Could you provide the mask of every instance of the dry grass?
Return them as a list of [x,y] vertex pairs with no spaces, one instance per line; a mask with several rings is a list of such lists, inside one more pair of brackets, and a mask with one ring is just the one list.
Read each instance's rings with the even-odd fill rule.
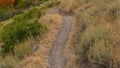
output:
[[19,57],[17,58],[21,59],[26,56],[30,54],[31,53],[34,46],[35,46],[35,42],[36,44],[37,42],[38,41],[33,38],[29,38],[29,39],[23,42],[18,44],[18,45],[14,47],[14,51],[15,57]]
[[43,10],[48,9],[52,7],[57,6],[61,3],[60,2],[59,0],[49,0],[46,2],[41,5],[40,4],[40,9],[45,9]]
[[20,66],[23,66],[23,68],[45,68],[49,67],[48,60],[49,56],[48,58],[49,51],[51,47],[52,43],[54,40],[57,34],[58,30],[61,25],[62,21],[61,16],[56,14],[55,15],[47,14],[40,19],[40,20],[42,23],[43,24],[47,26],[48,28],[48,32],[39,43],[40,48],[37,50],[39,51],[37,51],[31,55],[26,57],[25,60],[24,59]]
[[[111,0],[90,0],[91,7],[86,8],[83,10],[80,9],[80,12],[79,12],[75,14],[79,17],[77,18],[78,20],[79,30],[80,30],[76,36],[80,38],[79,39],[75,39],[79,41],[79,46],[82,46],[87,47],[88,51],[86,52],[87,55],[85,55],[84,54],[86,53],[84,51],[82,49],[82,47],[78,47],[81,48],[77,50],[81,50],[84,52],[84,53],[80,54],[80,52],[79,55],[83,55],[84,55],[84,56],[84,57],[86,56],[87,57],[86,61],[85,61],[81,63],[84,63],[85,63],[86,66],[87,61],[88,63],[90,65],[87,65],[88,66],[92,66],[91,68],[97,68],[102,67],[102,68],[104,67],[108,68],[113,66],[113,68],[117,68],[117,67],[120,63],[120,57],[119,53],[120,49],[120,32],[119,28],[120,26],[119,22],[120,18],[120,9],[119,4],[120,6],[120,1],[118,0],[113,1]],[[103,31],[105,31],[105,29],[107,33],[106,34],[108,37],[108,33],[110,38],[105,40],[105,41],[100,40],[102,41],[95,42],[97,39],[98,41],[97,37],[95,41],[93,40],[89,41],[87,40],[94,39],[92,38],[99,36],[97,35],[102,35],[102,32]],[[99,30],[98,27],[100,25],[104,26],[103,30],[101,31],[102,27]],[[89,27],[91,27],[91,26],[96,28],[93,28],[93,32],[92,30],[91,32]],[[105,62],[110,63],[108,64],[102,64]],[[81,59],[79,61],[85,60],[82,58],[79,58]],[[91,47],[89,48],[90,47],[85,45],[91,45],[93,46],[89,46]],[[100,64],[100,66],[95,66],[98,64]],[[85,66],[86,68],[90,68],[91,67],[87,67]],[[96,64],[94,66],[94,63],[98,63]],[[98,31],[96,34],[96,30]],[[104,43],[106,43],[105,45],[104,47]],[[77,43],[76,46],[78,46]],[[104,57],[104,58],[102,57],[103,55]],[[78,64],[79,66],[80,64],[80,63]],[[80,66],[81,68],[83,67],[81,66]],[[102,39],[104,38],[103,36]],[[81,44],[84,43],[86,44]],[[91,59],[90,57],[91,54]],[[76,52],[78,53],[78,52],[80,51]],[[96,36],[93,36],[94,35]],[[89,42],[91,43],[88,43]],[[110,66],[107,66],[108,65]]]
[[[18,61],[19,61],[16,57],[8,55],[9,56],[3,57],[5,58],[0,57],[0,68],[12,68],[10,67],[14,68],[16,65],[17,63],[18,65]],[[14,57],[14,58],[13,59],[13,57]]]
[[[43,23],[42,24],[46,25],[48,28],[48,34],[47,34],[43,37],[42,38],[42,39],[37,40],[33,38],[29,38],[29,39],[22,42],[16,45],[18,46],[15,46],[14,51],[14,53],[16,55],[12,56],[11,54],[7,56],[4,58],[0,58],[1,62],[0,60],[0,68],[6,68],[10,67],[14,68],[16,66],[16,68],[19,68],[16,65],[18,65],[22,58],[23,59],[24,57],[25,61],[24,61],[19,65],[24,67],[27,68],[35,68],[40,67],[45,68],[49,66],[48,63],[48,52],[51,46],[50,46],[52,41],[53,41],[61,24],[62,23],[61,16],[56,14],[57,15],[53,15],[47,14],[46,15],[42,17],[39,21]],[[43,12],[45,12],[44,10],[47,10],[45,9],[50,8],[54,6],[59,4],[58,0],[57,2],[56,0],[53,4],[51,0],[48,4],[48,2],[43,6],[45,7],[42,7],[42,5],[39,7],[36,8],[45,8],[44,9]],[[14,18],[4,21],[0,22],[0,29],[1,31],[2,27],[12,22],[13,22],[13,20],[16,16]],[[40,49],[36,52],[32,54],[31,53],[32,49],[37,42],[38,44],[36,45],[40,46]],[[26,14],[29,10],[26,10],[25,12]],[[32,9],[33,8],[32,6],[30,10]],[[1,42],[0,45],[2,44]],[[39,40],[39,44],[38,42]],[[0,54],[1,56],[1,52]]]
[[79,0],[60,0],[61,4],[61,11],[64,13],[73,13],[74,10],[78,7],[79,7]]
[[5,21],[1,21],[0,24],[0,31],[2,28],[3,27],[8,24],[13,22],[13,19],[9,19]]

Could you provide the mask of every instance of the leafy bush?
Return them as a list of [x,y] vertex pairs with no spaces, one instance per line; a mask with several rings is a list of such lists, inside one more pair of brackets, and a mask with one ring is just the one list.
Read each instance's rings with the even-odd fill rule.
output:
[[21,8],[19,11],[19,9],[15,11],[10,10],[6,10],[5,12],[0,13],[0,21],[1,21],[11,18],[17,14],[23,13],[23,10]]
[[[2,0],[4,1],[1,0],[0,3],[0,11],[1,9],[0,14],[0,21],[1,21],[11,18],[16,15],[22,13],[25,8],[29,8],[31,6],[38,6],[38,5],[47,1],[49,0],[8,0],[8,2],[6,1]],[[1,6],[2,5],[1,2],[5,5],[3,6],[5,7]],[[5,3],[7,2],[7,4]],[[14,10],[13,11],[13,9],[14,9]]]
[[24,20],[24,22],[20,22],[19,24],[19,22],[15,22],[8,25],[3,28],[3,30],[2,30],[0,35],[1,37],[2,42],[4,42],[3,48],[4,52],[8,52],[12,50],[13,50],[15,44],[22,41],[24,39],[26,39],[31,36],[35,37],[39,35],[41,36],[42,31],[46,28],[45,27],[37,21],[35,21],[31,23],[30,22],[26,23]]
[[31,19],[35,19],[39,18],[42,14],[41,10],[37,8],[34,8],[32,9],[26,13],[21,14],[14,18],[15,21],[19,21],[20,22],[24,20],[25,21],[26,20],[27,21]]
[[46,2],[44,1],[49,1],[47,0],[15,0],[14,7],[17,8],[25,8],[31,6],[31,5],[36,6],[40,4]]
[[9,24],[4,27],[3,28],[0,34],[1,40],[4,44],[3,47],[3,51],[6,53],[12,50],[13,50],[15,44],[20,42],[25,39],[26,39],[31,36],[35,37],[39,35],[41,36],[44,32],[46,28],[47,27],[45,27],[36,20],[36,18],[40,17],[41,15],[41,11],[40,13],[39,9],[35,8],[33,10],[32,8],[29,12],[21,14],[22,15],[19,15],[15,18],[13,23]]
[[15,0],[14,5],[15,8],[24,8],[25,6],[25,0]]
[[35,17],[35,18],[39,18],[42,14],[41,10],[37,8],[34,8],[32,9],[27,13],[30,18]]

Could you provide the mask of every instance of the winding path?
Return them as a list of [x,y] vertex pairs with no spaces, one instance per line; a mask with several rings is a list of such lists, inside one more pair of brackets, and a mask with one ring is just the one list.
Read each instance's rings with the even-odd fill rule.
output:
[[68,39],[68,37],[71,31],[72,25],[72,21],[71,17],[67,16],[62,16],[63,22],[61,28],[60,28],[57,36],[54,42],[53,43],[53,47],[51,48],[50,55],[49,64],[50,62],[50,68],[64,68],[65,64],[65,60],[64,53],[63,53],[65,45]]

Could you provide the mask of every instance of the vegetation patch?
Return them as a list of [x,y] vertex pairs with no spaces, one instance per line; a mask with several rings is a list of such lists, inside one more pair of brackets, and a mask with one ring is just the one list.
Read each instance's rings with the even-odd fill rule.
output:
[[[115,61],[115,56],[117,56],[117,58],[120,58],[117,55],[118,55],[119,47],[120,43],[116,44],[113,42],[118,42],[119,40],[119,35],[120,37],[119,30],[117,28],[120,26],[119,21],[118,19],[120,18],[119,11],[120,11],[118,6],[120,5],[120,1],[116,0],[116,1],[105,0],[107,1],[101,0],[92,0],[84,2],[85,1],[81,0],[80,2],[86,4],[91,4],[91,7],[86,8],[83,10],[78,12],[77,15],[77,21],[79,28],[78,28],[79,30],[76,36],[76,38],[77,42],[75,48],[76,46],[76,53],[79,55],[80,59],[78,62],[79,66],[83,68],[118,68],[119,64],[120,64],[119,59],[117,59]],[[116,39],[113,37],[117,37],[116,36],[118,37]],[[115,48],[116,50],[113,49]],[[114,51],[114,56],[113,54]],[[114,40],[112,39],[114,38]],[[86,65],[87,63],[87,67]]]
[[0,63],[0,68],[13,68],[19,63],[20,59],[21,59],[26,55],[30,54],[32,51],[33,46],[34,46],[36,41],[34,40],[37,40],[38,36],[40,38],[43,36],[47,29],[45,25],[41,24],[41,22],[38,22],[38,20],[42,15],[43,14],[39,8],[34,8],[30,10],[29,11],[24,13],[17,16],[12,20],[14,21],[3,26],[3,23],[0,24],[1,28],[0,29],[0,58],[1,56]]
[[25,10],[31,7],[32,6],[38,6],[38,5],[43,3],[49,0],[6,0],[8,1],[4,0],[1,0],[0,3],[0,21],[1,21],[14,17],[15,15],[23,13],[24,11]]
[[[14,49],[14,45],[26,39],[31,36],[36,37],[39,35],[40,36],[43,34],[46,29],[46,27],[45,27],[40,23],[37,21],[37,17],[38,19],[41,15],[41,12],[39,11],[40,10],[35,8],[29,11],[30,12],[24,13],[22,14],[17,16],[14,20],[14,22],[7,25],[3,27],[3,28],[0,35],[1,41],[4,43],[2,47],[3,48],[3,52],[7,53],[8,52]],[[32,19],[34,20],[31,20]]]

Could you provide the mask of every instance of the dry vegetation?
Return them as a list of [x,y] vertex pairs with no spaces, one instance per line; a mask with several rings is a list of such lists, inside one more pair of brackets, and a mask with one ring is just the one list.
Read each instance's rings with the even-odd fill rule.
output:
[[[111,33],[114,33],[118,36],[119,39],[119,35],[120,36],[118,32],[120,31],[115,29],[117,27],[119,30],[118,24],[119,26],[118,22],[119,24],[119,19],[117,18],[120,18],[119,15],[119,11],[120,11],[118,6],[120,5],[120,1],[112,1],[114,2],[107,1],[109,2],[103,1],[93,1],[92,4],[95,4],[90,8],[89,8],[79,14],[81,15],[78,16],[79,22],[78,20],[80,27],[81,31],[80,34],[81,32],[80,40],[79,44],[78,51],[80,50],[80,53],[79,51],[81,57],[84,61],[81,62],[84,63],[86,62],[91,68],[95,68],[97,67],[101,68],[105,67],[110,68],[108,67],[116,68],[113,66],[118,65],[119,65],[119,59],[118,57],[115,61],[114,59],[116,59],[112,56],[116,56],[119,54],[114,54],[114,55],[112,54],[114,49],[115,48],[117,47],[116,51],[117,50],[119,50],[119,47],[118,47],[120,44],[118,43],[119,44],[114,44],[114,42],[118,42],[120,40],[114,37],[116,36]],[[114,32],[113,29],[117,30]],[[99,2],[100,4],[100,5],[98,4]],[[114,40],[112,39],[115,38]]]
[[[71,52],[74,50],[77,52],[71,56],[71,54],[66,54],[72,57],[73,56],[77,56],[73,58],[68,61],[72,63],[71,64],[70,66],[73,68],[78,68],[73,65],[79,65],[79,68],[119,68],[120,62],[120,57],[119,53],[120,47],[120,29],[119,31],[120,23],[120,1],[118,0],[82,0],[64,0],[66,1],[62,1],[62,6],[61,10],[64,12],[72,12],[76,15],[78,28],[76,35],[76,40],[73,41],[76,42],[72,45],[69,45],[68,50],[70,52]],[[76,61],[77,62],[73,64],[74,59],[77,59]],[[70,47],[74,47],[73,48],[75,47],[75,49],[72,49]],[[77,12],[73,12],[76,10],[77,10]],[[70,50],[70,49],[73,50],[71,51]],[[79,59],[76,58],[78,58],[79,55]],[[78,6],[78,10],[77,8]],[[74,66],[71,66],[72,65]]]
[[16,67],[16,68],[20,67],[27,68],[45,68],[49,67],[48,59],[49,57],[49,53],[52,43],[54,40],[57,34],[59,28],[60,28],[62,21],[61,16],[58,14],[50,15],[52,14],[46,14],[45,16],[41,17],[39,21],[43,22],[41,23],[47,26],[48,28],[48,32],[47,33],[39,43],[40,48],[38,48],[40,49],[31,55],[27,57],[25,57],[25,61],[24,59],[21,64]]
[[78,0],[60,0],[61,4],[61,11],[64,13],[73,13],[73,12],[79,5],[79,4]]
[[[12,41],[12,39],[17,39],[16,40],[15,44],[11,45],[7,45],[6,48],[8,48],[10,47],[10,51],[4,52],[3,54],[3,46],[5,45],[1,38],[0,43],[0,68],[12,68],[16,67],[19,68],[17,66],[23,58],[26,58],[29,56],[31,58],[30,56],[32,56],[33,61],[35,61],[35,64],[34,62],[27,65],[24,67],[31,68],[27,66],[31,66],[29,65],[33,64],[32,67],[33,68],[35,67],[33,66],[37,66],[36,62],[37,60],[40,61],[40,65],[38,66],[44,67],[46,68],[48,65],[47,60],[47,56],[46,56],[50,47],[49,45],[52,40],[55,35],[56,32],[57,34],[57,29],[58,29],[61,23],[61,17],[58,15],[52,15],[46,14],[48,15],[43,16],[47,10],[49,8],[54,7],[54,6],[59,4],[59,2],[57,1],[53,2],[51,1],[47,1],[48,4],[44,3],[41,5],[37,7],[32,7],[28,10],[27,10],[23,13],[12,18],[8,20],[0,22],[0,33],[1,31],[0,39],[1,37],[6,35],[7,36],[3,38],[11,38],[11,40],[10,44]],[[25,36],[23,34],[22,34],[17,33],[20,32],[21,33],[23,30],[24,34],[26,34],[26,32],[30,33],[30,35],[31,36],[27,35],[26,36],[29,36],[29,37],[22,39],[22,41],[16,38],[19,37]],[[38,48],[41,48],[41,50],[37,52],[36,53],[41,57],[35,57],[34,51],[36,51],[36,49],[33,50],[34,47],[38,47],[37,49],[38,51]],[[39,24],[46,28],[44,28],[39,30]],[[33,28],[31,31],[31,28],[29,32],[25,30],[30,28],[28,27]],[[31,32],[32,30],[33,34],[37,34],[38,36],[34,37]],[[26,59],[25,63],[22,65],[24,66],[29,60]],[[29,26],[25,25],[27,22],[29,25]],[[6,33],[5,33],[5,32],[9,32],[12,34]],[[9,39],[5,39],[3,40],[8,40],[10,41]],[[44,34],[47,32],[49,34]],[[17,35],[22,35],[20,36],[15,36]],[[8,36],[12,36],[12,38],[11,37],[7,37]],[[31,27],[30,24],[31,24],[33,25]],[[25,27],[26,28],[21,28],[21,27]],[[3,32],[6,34],[3,34],[2,34]],[[11,47],[9,46],[12,46],[12,50]],[[38,31],[38,33],[35,32]],[[20,66],[22,66],[21,63]],[[10,29],[13,28],[15,29]],[[33,53],[32,55],[30,54]],[[36,20],[36,24],[35,22]],[[31,23],[35,23],[33,24]],[[19,31],[17,32],[15,31]],[[7,50],[9,49],[5,49]],[[39,52],[39,54],[37,53]],[[44,17],[41,17],[42,16]],[[15,27],[16,26],[18,27]],[[34,28],[35,27],[37,28]],[[51,31],[52,30],[54,31]],[[15,32],[12,32],[13,31]]]
[[[72,32],[70,36],[67,44],[65,50],[65,55],[67,56],[68,60],[68,66],[67,64],[66,68],[119,68],[120,64],[120,53],[119,55],[120,49],[120,0],[63,0],[51,1],[49,0],[49,1],[37,8],[42,10],[45,11],[49,8],[53,7],[59,4],[60,4],[60,11],[66,14],[75,14],[76,22],[73,26]],[[37,19],[37,23],[40,22],[41,24],[46,26],[48,30],[47,29],[47,34],[46,34],[40,38],[39,39],[40,35],[36,40],[33,36],[26,37],[28,38],[18,43],[14,44],[14,48],[11,50],[14,52],[10,52],[4,55],[2,52],[2,46],[4,42],[3,43],[1,39],[0,42],[0,68],[12,68],[16,67],[16,68],[20,67],[29,68],[45,68],[49,67],[48,60],[48,54],[51,47],[51,45],[54,40],[58,30],[61,25],[62,21],[61,16],[58,14],[49,14],[44,13],[42,14],[46,14],[40,18],[38,15],[37,18],[35,18],[29,19],[32,22],[36,20]],[[5,26],[15,22],[20,22],[18,21],[14,21],[15,19],[16,18],[20,16],[20,14],[13,19],[8,20],[1,23],[0,24],[0,32],[2,31]],[[39,47],[37,51],[31,54],[31,51],[33,47],[37,42]],[[20,60],[24,58],[25,59],[19,64],[20,61]],[[23,17],[25,13],[30,12],[28,11],[23,14]],[[17,38],[17,42],[19,41]],[[31,18],[33,16],[29,17]],[[19,17],[18,20],[20,20]],[[24,23],[26,21],[25,19]],[[20,65],[16,66],[18,64]],[[36,17],[36,13],[35,16]]]

